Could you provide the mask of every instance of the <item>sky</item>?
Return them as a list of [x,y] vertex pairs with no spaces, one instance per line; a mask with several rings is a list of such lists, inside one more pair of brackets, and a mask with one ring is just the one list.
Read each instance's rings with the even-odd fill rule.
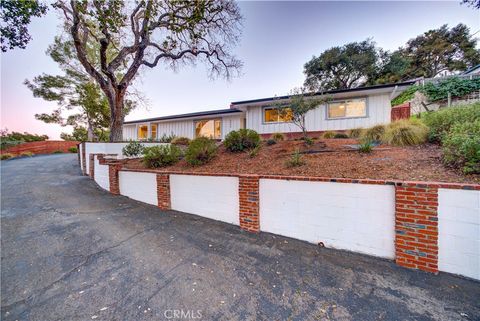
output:
[[[153,69],[145,68],[135,87],[146,99],[148,105],[137,109],[127,116],[125,120],[131,120],[207,110],[229,108],[231,102],[286,94],[293,88],[302,85],[304,80],[303,65],[314,56],[329,48],[351,42],[373,38],[377,45],[387,50],[394,50],[412,38],[428,30],[447,24],[451,27],[464,22],[473,33],[480,30],[480,11],[460,4],[460,1],[427,2],[409,1],[396,2],[388,1],[364,2],[282,2],[278,1],[258,2],[238,2],[245,21],[240,44],[234,50],[235,55],[244,62],[241,76],[228,81],[222,78],[210,80],[205,65],[183,68],[175,72],[161,65]],[[61,132],[71,132],[71,128],[42,122],[35,119],[34,113],[50,113],[57,104],[33,97],[31,92],[23,83],[25,79],[30,79],[43,73],[60,74],[59,67],[44,53],[59,31],[60,17],[52,8],[46,17],[33,19],[29,29],[33,39],[24,50],[16,49],[1,54],[1,97],[0,128],[15,131],[46,134],[52,139],[59,139]]]

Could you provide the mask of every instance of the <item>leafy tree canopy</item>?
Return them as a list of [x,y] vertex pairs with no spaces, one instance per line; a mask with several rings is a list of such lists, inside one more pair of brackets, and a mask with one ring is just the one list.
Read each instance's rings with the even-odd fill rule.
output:
[[19,48],[24,49],[29,41],[32,39],[28,31],[28,26],[32,17],[40,17],[45,14],[47,10],[47,6],[36,0],[4,0],[0,2],[0,17],[2,22],[0,26],[1,38],[1,50],[5,52],[10,49]]
[[[100,87],[84,69],[79,62],[75,52],[74,46],[72,41],[60,36],[55,38],[54,43],[48,47],[47,53],[59,66],[65,74],[61,75],[52,75],[44,74],[35,77],[32,81],[26,79],[25,83],[29,89],[31,89],[34,96],[42,98],[48,101],[54,101],[58,103],[58,108],[51,113],[35,114],[36,119],[49,123],[55,123],[65,126],[69,125],[75,128],[79,127],[86,128],[88,137],[82,140],[93,141],[98,140],[108,128],[110,124],[110,110],[107,99]],[[136,101],[127,98],[125,112],[126,114],[137,105]],[[96,52],[93,48],[89,48],[90,55],[94,56]]]
[[368,39],[361,42],[354,42],[341,46],[328,49],[317,57],[314,56],[311,60],[304,65],[304,72],[306,76],[305,86],[312,90],[320,90],[341,89],[357,87],[369,82],[375,77],[378,62],[380,58],[380,54],[372,40]]
[[[175,69],[185,64],[193,64],[199,61],[208,65],[211,76],[224,76],[228,78],[241,67],[242,63],[231,52],[232,47],[238,43],[242,18],[237,4],[233,0],[213,1],[204,0],[196,1],[182,0],[162,1],[158,0],[126,1],[109,0],[105,1],[77,1],[57,0],[53,5],[61,11],[73,40],[77,57],[88,74],[94,79],[106,96],[110,110],[110,141],[122,141],[122,128],[125,112],[125,93],[143,67],[153,68],[162,63]],[[91,56],[87,50],[90,43],[97,53]]]

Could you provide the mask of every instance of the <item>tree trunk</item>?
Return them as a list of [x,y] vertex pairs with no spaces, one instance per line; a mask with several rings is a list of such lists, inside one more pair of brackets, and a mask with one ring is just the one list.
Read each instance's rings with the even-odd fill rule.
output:
[[110,107],[111,114],[110,125],[110,131],[109,142],[121,142],[123,139],[123,123],[124,117],[123,112],[124,102],[125,90],[117,89],[113,90],[113,95],[109,95],[108,99]]
[[92,142],[94,141],[94,134],[92,126],[90,122],[91,121],[88,121],[87,130],[87,141]]

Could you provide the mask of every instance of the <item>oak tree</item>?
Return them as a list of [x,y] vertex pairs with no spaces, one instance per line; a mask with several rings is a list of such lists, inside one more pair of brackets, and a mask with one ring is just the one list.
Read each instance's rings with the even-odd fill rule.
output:
[[[125,96],[128,89],[142,68],[153,68],[160,64],[165,64],[175,69],[182,65],[199,61],[205,62],[209,68],[211,76],[224,76],[228,78],[238,71],[242,62],[231,54],[232,46],[238,43],[242,18],[237,4],[231,0],[201,1],[190,1],[186,0],[170,1],[149,0],[129,1],[111,0],[73,1],[59,0],[54,4],[63,14],[67,23],[71,25],[70,30],[78,59],[88,73],[98,84],[107,98],[111,113],[110,130],[110,141],[121,141],[125,107]],[[98,64],[89,57],[86,49],[89,42],[95,43],[100,59]],[[107,54],[114,47],[115,54]]]

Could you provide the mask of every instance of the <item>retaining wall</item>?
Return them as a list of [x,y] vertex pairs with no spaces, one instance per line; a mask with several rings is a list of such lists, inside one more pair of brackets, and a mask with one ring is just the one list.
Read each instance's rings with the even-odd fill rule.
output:
[[342,249],[392,259],[400,266],[436,273],[442,271],[453,273],[480,280],[480,185],[468,184],[396,181],[271,175],[204,174],[195,173],[163,172],[151,170],[135,170],[122,168],[122,160],[109,159],[102,155],[95,155],[99,160],[93,166],[108,166],[109,184],[108,188],[95,168],[93,177],[101,186],[115,194],[121,194],[143,202],[155,205],[165,210],[173,209],[237,225],[244,230],[252,232],[264,231],[295,238],[328,247]]

